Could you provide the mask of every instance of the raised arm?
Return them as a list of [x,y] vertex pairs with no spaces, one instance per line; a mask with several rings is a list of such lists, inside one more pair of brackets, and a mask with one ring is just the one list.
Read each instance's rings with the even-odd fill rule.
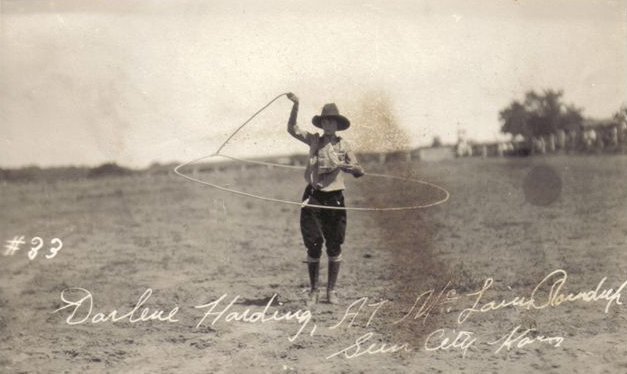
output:
[[299,101],[297,96],[292,93],[288,93],[286,97],[294,103],[291,110],[287,128],[288,133],[297,139],[305,143],[309,144],[309,141],[311,134],[304,130],[300,129],[296,123],[297,119],[299,105]]

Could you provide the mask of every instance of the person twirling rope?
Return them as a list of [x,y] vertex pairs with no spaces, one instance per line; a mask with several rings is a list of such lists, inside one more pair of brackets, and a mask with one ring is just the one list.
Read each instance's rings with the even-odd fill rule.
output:
[[[296,123],[299,104],[299,100],[292,92],[286,95],[293,103],[288,123],[288,133],[297,139],[309,145],[309,156],[305,174],[305,178],[308,184],[302,198],[304,204],[344,208],[344,189],[343,172],[349,173],[356,177],[362,177],[364,173],[347,141],[336,135],[337,131],[346,130],[350,125],[350,121],[339,113],[337,106],[333,103],[324,105],[320,114],[313,117],[312,122],[315,126],[324,130],[324,134],[312,133],[300,129]],[[328,209],[305,206],[301,209],[300,222],[301,232],[307,252],[307,262],[311,288],[308,303],[317,303],[319,296],[318,288],[319,266],[323,242],[326,243],[328,262],[327,301],[333,305],[339,302],[335,289],[340,267],[342,245],[344,241],[347,221],[346,209]]]

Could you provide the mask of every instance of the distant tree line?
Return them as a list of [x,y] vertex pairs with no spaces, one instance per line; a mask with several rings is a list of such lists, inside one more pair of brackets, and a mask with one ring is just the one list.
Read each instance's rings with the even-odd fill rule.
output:
[[627,104],[623,104],[617,112],[613,114],[613,119],[618,122],[623,123],[627,123]]
[[502,123],[501,132],[510,134],[514,136],[519,135],[529,140],[535,137],[539,137],[555,133],[559,130],[568,132],[582,129],[584,119],[582,114],[583,110],[571,104],[567,105],[562,102],[563,90],[556,91],[549,89],[539,93],[533,90],[526,93],[523,101],[514,100],[508,107],[499,112],[499,118]]
[[582,109],[572,104],[562,103],[563,91],[547,89],[539,93],[529,90],[522,101],[515,100],[511,102],[509,106],[499,112],[499,118],[502,124],[501,132],[511,134],[515,140],[508,145],[515,150],[506,152],[511,154],[524,155],[535,153],[575,152],[600,153],[598,152],[623,153],[627,150],[627,106],[623,105],[611,118],[598,119],[590,118],[584,118]]
[[116,163],[106,163],[99,166],[91,168],[74,166],[66,167],[61,167],[43,168],[36,166],[29,166],[16,169],[0,169],[0,181],[23,182],[35,182],[65,180],[75,180],[89,178],[96,178],[116,176],[127,176],[139,173],[137,171],[117,165]]

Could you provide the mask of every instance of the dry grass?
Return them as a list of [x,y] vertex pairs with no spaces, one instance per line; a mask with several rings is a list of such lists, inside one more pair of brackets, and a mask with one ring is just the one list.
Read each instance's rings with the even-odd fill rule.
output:
[[[594,286],[606,275],[610,286],[622,283],[627,265],[627,191],[625,187],[627,158],[619,156],[459,160],[435,164],[401,163],[386,166],[390,174],[417,176],[445,186],[453,196],[447,204],[436,208],[402,213],[349,213],[349,225],[339,286],[344,306],[317,305],[312,311],[319,328],[316,337],[305,336],[293,343],[287,340],[296,325],[273,323],[261,325],[226,324],[194,329],[201,313],[192,306],[215,300],[224,293],[255,301],[277,294],[284,310],[301,309],[307,281],[298,223],[298,208],[236,197],[173,177],[134,177],[48,184],[1,185],[3,223],[0,227],[0,241],[19,235],[63,238],[64,247],[55,259],[29,261],[24,250],[12,257],[0,256],[0,371],[15,372],[111,371],[116,372],[277,372],[292,369],[299,372],[371,372],[460,371],[490,371],[621,372],[627,364],[626,358],[613,349],[625,345],[625,317],[620,305],[606,315],[601,304],[581,304],[534,314],[510,309],[472,318],[462,326],[455,326],[456,311],[469,302],[455,304],[451,313],[436,307],[427,323],[417,320],[391,324],[407,312],[419,292],[444,287],[448,281],[462,294],[478,289],[486,277],[495,277],[494,297],[510,297],[527,292],[547,273],[561,267],[569,272],[568,287],[573,290]],[[180,323],[171,325],[155,323],[68,326],[64,323],[67,313],[50,314],[61,305],[60,292],[67,287],[82,287],[92,291],[96,310],[129,309],[146,288],[153,288],[150,307],[181,305]],[[489,346],[477,345],[463,360],[459,351],[427,353],[420,347],[425,335],[436,328],[462,328],[493,340],[519,323],[537,327],[539,331],[565,335],[566,341],[561,348],[534,347],[509,354],[494,355]],[[299,200],[304,184],[299,171],[257,170],[201,175],[205,178],[269,196]],[[367,177],[349,182],[348,205],[380,205],[429,200],[433,191],[400,183],[375,183]],[[324,358],[348,345],[369,330],[392,342],[410,341],[415,352],[364,357],[351,360]],[[560,197],[547,207],[526,203],[523,182],[535,165],[548,165],[562,180]],[[369,301],[390,300],[367,329],[362,315],[356,327],[332,330],[326,328],[339,321],[348,303],[365,296]]]

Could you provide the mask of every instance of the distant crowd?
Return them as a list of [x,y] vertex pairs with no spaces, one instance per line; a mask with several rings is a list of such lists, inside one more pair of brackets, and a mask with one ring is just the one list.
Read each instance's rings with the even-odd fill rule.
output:
[[464,134],[460,136],[455,148],[456,157],[480,156],[484,157],[511,156],[526,156],[536,154],[559,153],[625,153],[627,149],[627,122],[611,120],[588,120],[579,128],[571,130],[558,130],[552,133],[541,135],[524,137],[519,135],[511,141],[505,142],[474,143],[466,140]]

